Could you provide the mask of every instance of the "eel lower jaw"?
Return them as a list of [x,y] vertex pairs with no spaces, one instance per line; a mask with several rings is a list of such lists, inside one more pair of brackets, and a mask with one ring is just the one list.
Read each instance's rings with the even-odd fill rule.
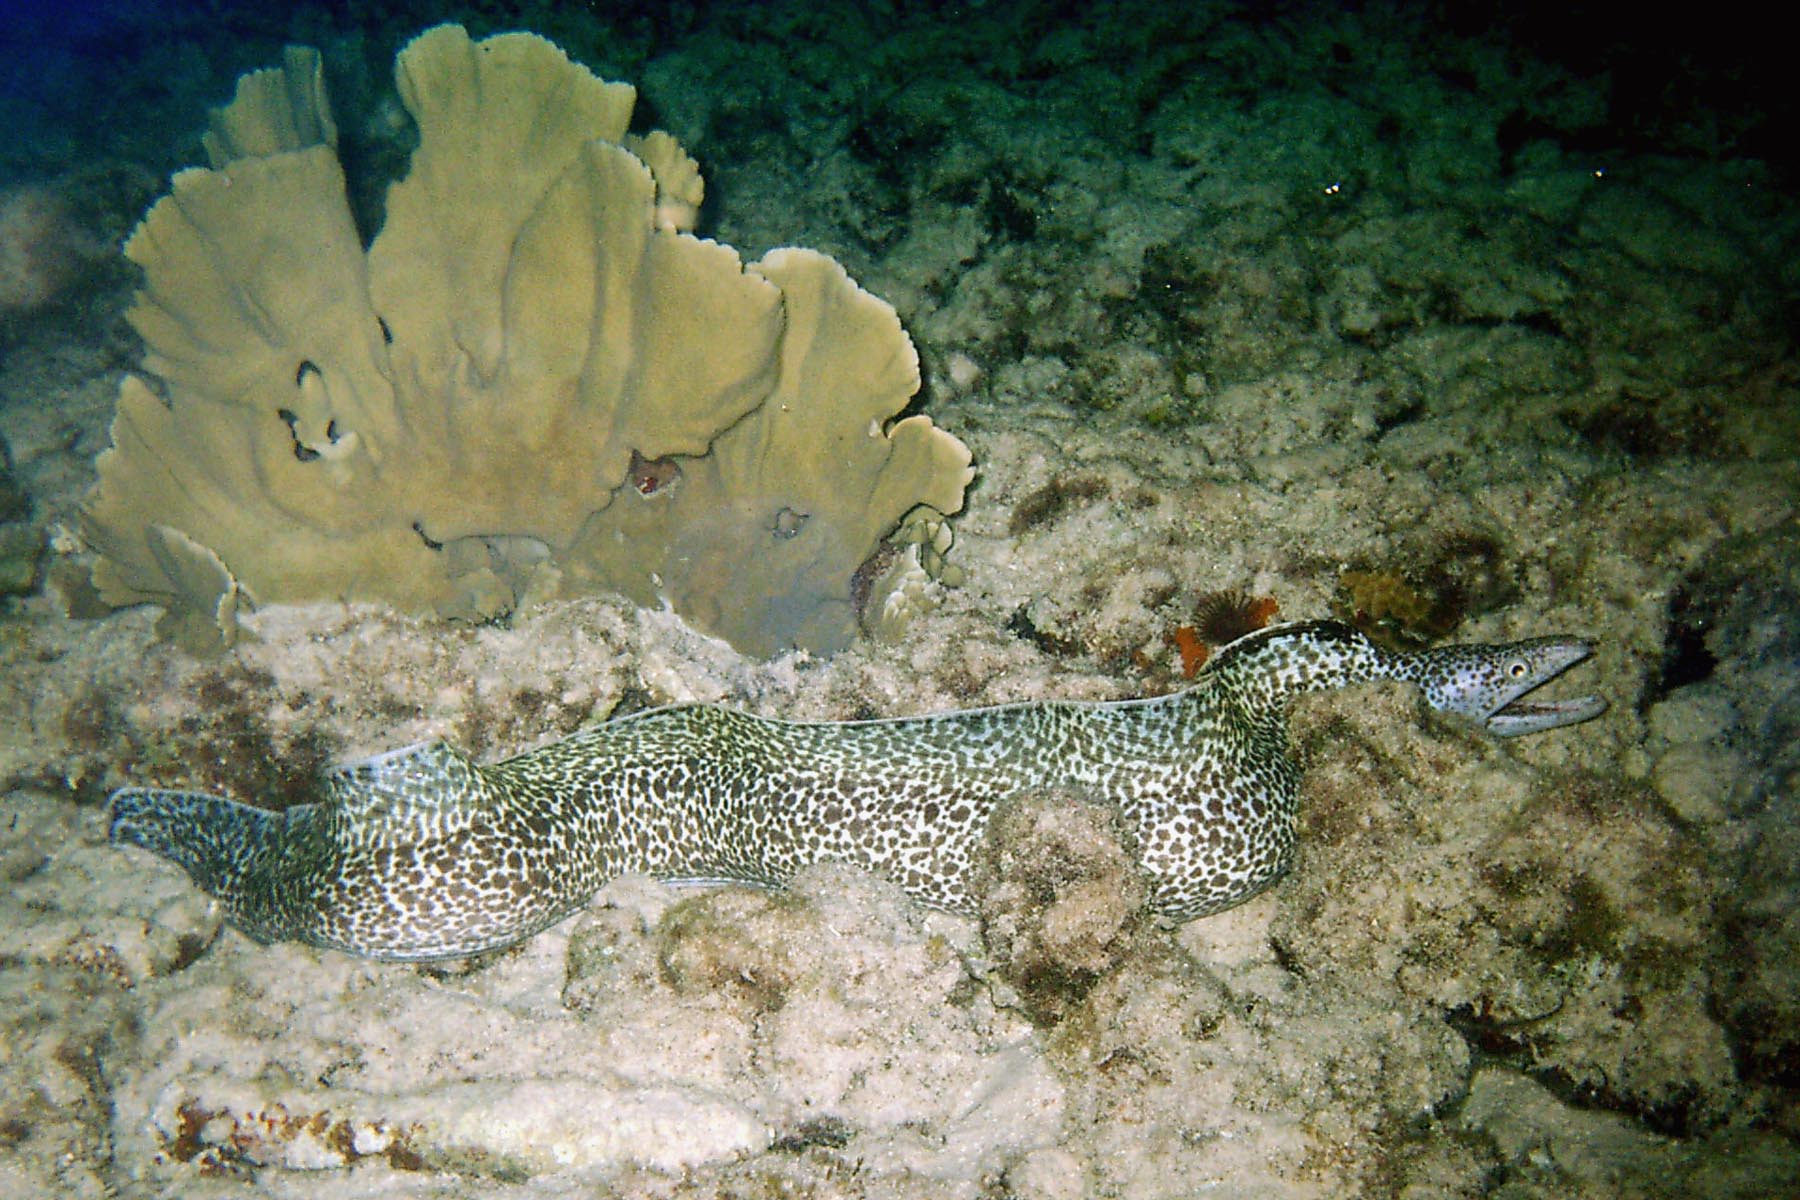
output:
[[1490,714],[1483,721],[1488,734],[1498,737],[1512,737],[1535,733],[1583,722],[1599,716],[1607,710],[1609,703],[1602,697],[1591,695],[1554,700],[1515,700]]

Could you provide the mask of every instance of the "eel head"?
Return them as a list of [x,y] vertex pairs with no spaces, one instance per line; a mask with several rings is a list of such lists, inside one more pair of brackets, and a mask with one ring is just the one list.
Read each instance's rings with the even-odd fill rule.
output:
[[1531,699],[1529,694],[1591,655],[1593,646],[1581,639],[1553,636],[1497,645],[1461,645],[1428,650],[1414,657],[1418,681],[1431,708],[1469,718],[1493,736],[1510,737],[1539,732],[1586,721],[1602,714],[1609,707],[1604,699],[1594,695],[1555,699]]

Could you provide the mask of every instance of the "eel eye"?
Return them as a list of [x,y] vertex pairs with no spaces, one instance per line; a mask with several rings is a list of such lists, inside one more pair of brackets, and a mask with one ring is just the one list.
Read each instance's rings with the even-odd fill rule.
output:
[[1515,680],[1524,678],[1528,672],[1527,664],[1522,660],[1513,660],[1507,666],[1506,670],[1508,675]]

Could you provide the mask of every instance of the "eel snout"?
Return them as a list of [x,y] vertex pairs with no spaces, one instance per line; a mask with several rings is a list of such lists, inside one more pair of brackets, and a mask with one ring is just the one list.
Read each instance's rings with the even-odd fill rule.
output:
[[1578,638],[1552,637],[1493,647],[1494,659],[1482,682],[1473,689],[1485,698],[1485,711],[1472,713],[1492,736],[1509,737],[1540,732],[1593,719],[1607,710],[1607,700],[1596,695],[1561,698],[1532,698],[1532,693],[1593,654],[1592,644]]

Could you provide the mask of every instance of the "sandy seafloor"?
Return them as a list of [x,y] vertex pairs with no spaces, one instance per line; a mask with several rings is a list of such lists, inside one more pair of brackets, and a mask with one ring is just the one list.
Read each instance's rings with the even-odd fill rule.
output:
[[[531,4],[354,12],[146,6],[132,19],[6,10],[3,188],[46,188],[65,203],[64,271],[39,295],[14,277],[0,319],[0,427],[47,552],[36,584],[0,617],[0,1196],[567,1197],[1784,1196],[1800,1189],[1800,567],[1795,174],[1770,153],[1794,130],[1759,82],[1756,32],[1608,31],[1594,9],[1526,10],[1502,30],[1450,10],[991,5],[663,5],[638,13]],[[403,37],[448,15],[479,33],[533,27],[640,96],[701,162],[710,186],[702,230],[752,255],[788,242],[825,249],[898,309],[925,361],[924,411],[970,444],[978,468],[952,556],[967,577],[893,641],[765,662],[606,596],[566,601],[476,629],[339,607],[260,610],[234,656],[204,663],[153,639],[153,611],[69,617],[85,560],[75,517],[136,342],[121,317],[133,281],[108,252],[196,147],[205,108],[292,38],[325,50],[344,126],[379,151],[387,64]],[[1426,715],[1395,685],[1308,699],[1293,720],[1307,774],[1299,865],[1275,891],[1172,932],[1140,920],[1107,823],[1048,806],[1008,836],[1029,900],[978,923],[919,910],[889,884],[845,868],[811,872],[786,896],[618,880],[563,926],[488,959],[421,969],[246,939],[174,867],[104,844],[104,795],[126,781],[201,786],[276,802],[315,766],[442,735],[488,757],[535,746],[626,704],[705,699],[799,719],[908,714],[1013,700],[1149,695],[1182,683],[1170,636],[1216,588],[1276,598],[1284,617],[1353,614],[1449,641],[1578,632],[1599,649],[1559,690],[1602,691],[1613,705],[1599,722],[1503,744]]]

